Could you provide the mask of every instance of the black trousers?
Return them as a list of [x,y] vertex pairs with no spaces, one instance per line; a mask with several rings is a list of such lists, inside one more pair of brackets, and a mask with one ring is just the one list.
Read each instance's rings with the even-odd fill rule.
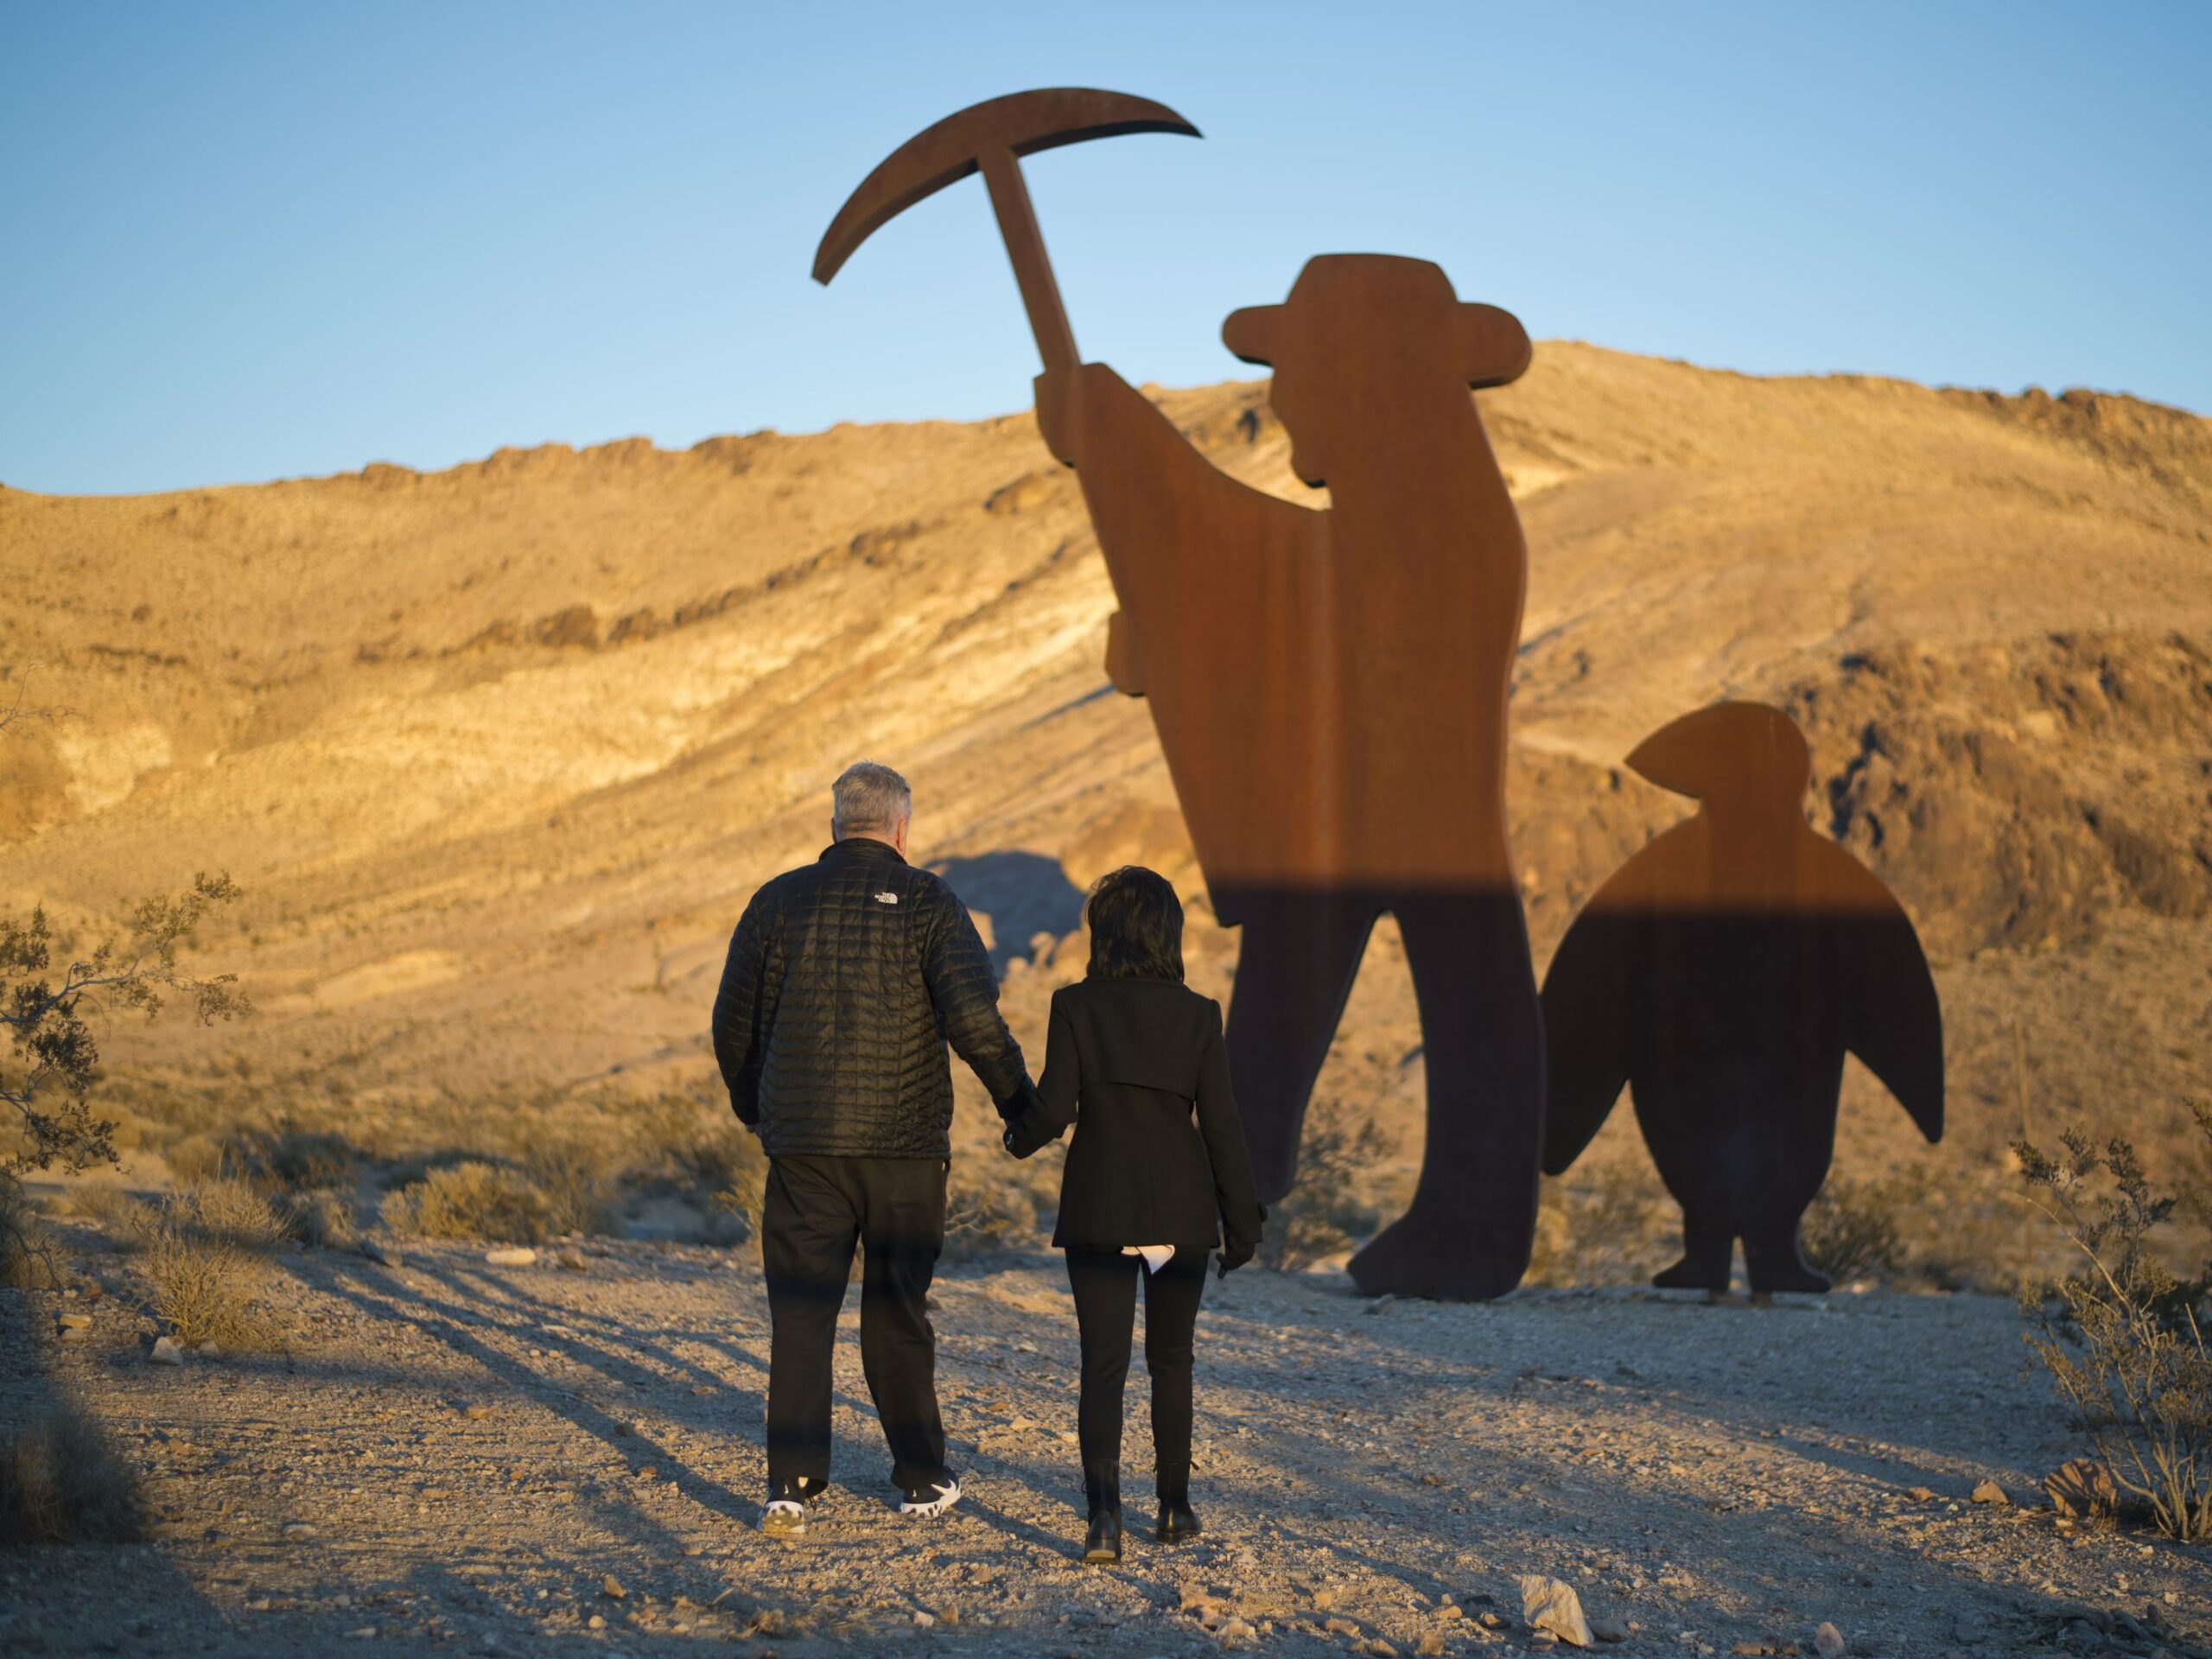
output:
[[1140,1257],[1070,1248],[1065,1255],[1078,1321],[1082,1371],[1078,1423],[1079,1453],[1087,1477],[1104,1465],[1118,1464],[1122,1439],[1124,1387],[1130,1361],[1138,1280],[1143,1280],[1146,1310],[1145,1353],[1152,1389],[1152,1415],[1158,1492],[1163,1501],[1187,1501],[1192,1433],[1194,1332],[1210,1256],[1183,1248],[1155,1273],[1146,1273]]
[[864,1374],[893,1459],[893,1482],[910,1490],[946,1479],[944,1433],[934,1383],[934,1333],[926,1314],[926,1298],[943,1242],[947,1166],[942,1160],[794,1156],[772,1160],[762,1220],[763,1264],[772,1325],[766,1432],[768,1478],[772,1491],[794,1478],[826,1481],[831,1464],[832,1352],[856,1242],[863,1256],[861,1345]]

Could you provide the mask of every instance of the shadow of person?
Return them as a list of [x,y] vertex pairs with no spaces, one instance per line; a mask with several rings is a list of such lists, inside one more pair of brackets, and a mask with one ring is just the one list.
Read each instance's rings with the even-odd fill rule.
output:
[[955,857],[932,866],[969,910],[988,917],[993,940],[989,953],[994,971],[1002,979],[1010,961],[1031,957],[1031,942],[1040,931],[1058,938],[1072,931],[1081,924],[1084,895],[1069,881],[1058,860],[1023,850],[1004,850]]

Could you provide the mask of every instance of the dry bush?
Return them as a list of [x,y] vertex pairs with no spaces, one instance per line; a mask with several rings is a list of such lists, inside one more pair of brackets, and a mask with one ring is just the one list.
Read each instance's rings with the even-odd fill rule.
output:
[[259,1193],[241,1181],[204,1181],[165,1197],[143,1225],[138,1267],[153,1293],[153,1310],[182,1344],[212,1343],[234,1350],[259,1350],[276,1344],[276,1325],[257,1300],[270,1279],[269,1251],[286,1236],[283,1223]]
[[970,1262],[1039,1249],[1045,1236],[1039,1226],[1039,1194],[1028,1169],[1003,1161],[955,1158],[947,1176],[944,1256],[950,1262]]
[[226,1170],[226,1154],[223,1141],[215,1135],[203,1132],[192,1132],[176,1138],[164,1149],[163,1156],[174,1178],[180,1182],[216,1179]]
[[0,1286],[17,1289],[51,1289],[60,1287],[63,1279],[51,1236],[18,1180],[0,1171]]
[[480,1160],[467,1160],[430,1169],[423,1177],[386,1196],[378,1212],[385,1227],[397,1233],[430,1238],[471,1239],[532,1244],[543,1242],[554,1230],[555,1206],[547,1195],[527,1173],[504,1166]]
[[1801,1237],[1803,1253],[1809,1264],[1840,1284],[1867,1281],[1887,1282],[1897,1280],[1906,1261],[1907,1190],[1897,1179],[1869,1179],[1831,1175],[1802,1217]]
[[717,1146],[717,1160],[712,1171],[702,1170],[702,1185],[710,1194],[709,1204],[717,1211],[742,1225],[741,1237],[758,1239],[761,1229],[768,1161],[757,1137],[741,1127],[733,1125],[731,1133]]
[[332,1131],[308,1129],[287,1116],[270,1128],[236,1131],[221,1149],[222,1166],[268,1192],[300,1192],[341,1187],[353,1179],[358,1160],[357,1151],[345,1136]]
[[359,1242],[360,1235],[352,1205],[345,1195],[331,1189],[292,1192],[276,1201],[287,1236],[309,1247],[327,1249],[352,1248]]
[[[2181,1277],[2161,1252],[2162,1232],[2187,1197],[2194,1207],[2212,1202],[2202,1187],[2182,1193],[2156,1192],[2133,1146],[2115,1135],[2101,1148],[2071,1130],[2061,1136],[2065,1155],[2053,1159],[2024,1140],[2014,1146],[2031,1197],[2076,1253],[2074,1272],[2023,1294],[2029,1342],[2118,1488],[2145,1509],[2159,1531],[2184,1542],[2212,1540],[2212,1350],[2205,1333],[2206,1297],[2212,1289],[2212,1263]],[[2212,1147],[2212,1108],[2191,1107],[2206,1147]]]
[[527,1160],[527,1174],[545,1204],[547,1230],[552,1233],[598,1233],[607,1230],[610,1218],[610,1195],[613,1182],[607,1159],[575,1138],[550,1141],[534,1150]]
[[1680,1242],[1680,1215],[1649,1164],[1639,1159],[1615,1158],[1586,1162],[1562,1177],[1541,1182],[1536,1228],[1525,1283],[1559,1287],[1647,1281],[1653,1270],[1670,1260]]
[[196,1237],[249,1251],[265,1253],[283,1243],[289,1234],[286,1221],[261,1193],[244,1179],[232,1177],[190,1183],[164,1200],[164,1208]]
[[113,1248],[123,1250],[135,1249],[142,1243],[155,1215],[153,1206],[126,1192],[116,1179],[88,1179],[68,1191],[63,1202],[68,1215],[98,1227]]
[[120,1541],[137,1538],[141,1526],[137,1483],[94,1421],[67,1404],[53,1404],[29,1417],[0,1440],[0,1544],[54,1544],[88,1541]]
[[1332,1098],[1315,1101],[1305,1121],[1296,1180],[1290,1192],[1266,1219],[1258,1259],[1263,1267],[1300,1272],[1347,1249],[1377,1225],[1380,1212],[1362,1191],[1374,1169],[1392,1154],[1392,1143],[1370,1116]]

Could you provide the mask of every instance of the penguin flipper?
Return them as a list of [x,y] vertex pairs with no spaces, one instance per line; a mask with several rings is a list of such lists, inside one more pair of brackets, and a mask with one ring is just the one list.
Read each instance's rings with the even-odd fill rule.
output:
[[1630,979],[1624,954],[1631,947],[1632,918],[1601,890],[1569,927],[1551,961],[1541,993],[1547,1065],[1545,1124],[1541,1167],[1547,1175],[1559,1175],[1571,1166],[1602,1128],[1628,1078],[1629,1039],[1626,1020],[1634,1000],[1624,995]]
[[1839,921],[1843,972],[1836,988],[1843,1004],[1839,1011],[1846,1047],[1866,1065],[1898,1101],[1929,1143],[1940,1141],[1944,1129],[1945,1084],[1942,1014],[1936,986],[1916,931],[1903,907],[1878,879],[1837,848],[1837,856],[1852,866],[1851,908]]

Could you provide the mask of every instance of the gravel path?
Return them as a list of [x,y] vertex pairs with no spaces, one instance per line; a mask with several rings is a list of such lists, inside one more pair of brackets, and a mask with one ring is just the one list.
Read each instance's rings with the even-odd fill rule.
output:
[[[1517,1575],[1550,1573],[1575,1586],[1589,1614],[1629,1626],[1615,1654],[1808,1652],[1823,1620],[1861,1654],[2176,1652],[2212,1645],[2212,1580],[2204,1554],[2131,1534],[2062,1529],[2036,1496],[2038,1478],[2075,1449],[2002,1300],[1869,1294],[1750,1308],[1623,1293],[1524,1294],[1490,1306],[1361,1302],[1339,1276],[1243,1273],[1211,1287],[1200,1329],[1199,1542],[1171,1551],[1136,1533],[1120,1570],[1080,1568],[1072,1319],[1056,1258],[948,1271],[937,1292],[942,1397],[970,1499],[938,1523],[902,1522],[849,1333],[839,1351],[838,1480],[803,1543],[773,1544],[756,1534],[767,1325],[756,1271],[740,1253],[621,1244],[590,1253],[585,1271],[486,1266],[477,1250],[416,1248],[399,1269],[338,1254],[289,1256],[279,1307],[293,1331],[289,1355],[150,1365],[126,1296],[98,1303],[88,1340],[50,1338],[52,1297],[8,1292],[0,1404],[10,1416],[56,1386],[88,1402],[142,1471],[159,1522],[150,1544],[0,1553],[0,1652],[391,1651],[811,1654],[840,1649],[1152,1656],[1243,1646],[1290,1654],[1527,1650]],[[1141,1375],[1132,1378],[1125,1487],[1139,1518],[1150,1475]],[[2003,1507],[1967,1499],[1990,1477],[2013,1495]]]

